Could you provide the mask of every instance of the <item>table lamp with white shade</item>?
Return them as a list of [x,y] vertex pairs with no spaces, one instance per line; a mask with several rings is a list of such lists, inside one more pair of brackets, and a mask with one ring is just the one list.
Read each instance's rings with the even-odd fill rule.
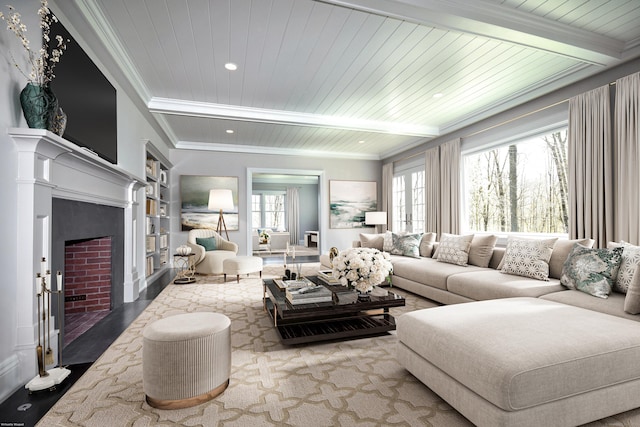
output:
[[378,225],[387,225],[387,212],[381,211],[371,211],[369,212],[365,212],[365,225],[374,225],[376,229],[376,232],[378,232]]

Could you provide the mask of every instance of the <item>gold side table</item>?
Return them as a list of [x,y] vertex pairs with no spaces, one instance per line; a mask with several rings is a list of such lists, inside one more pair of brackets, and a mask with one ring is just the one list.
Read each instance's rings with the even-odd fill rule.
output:
[[192,253],[187,255],[174,254],[174,267],[177,271],[176,277],[174,280],[174,284],[188,284],[196,282],[195,273],[195,266],[194,262],[195,258],[195,254]]

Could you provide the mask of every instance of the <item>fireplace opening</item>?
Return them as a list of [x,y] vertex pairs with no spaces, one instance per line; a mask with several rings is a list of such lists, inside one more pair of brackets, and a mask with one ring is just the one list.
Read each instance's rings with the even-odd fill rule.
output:
[[108,314],[113,307],[111,295],[112,283],[112,236],[107,236],[69,241],[65,242],[64,268],[65,274],[64,323],[64,342],[62,346],[66,346],[89,329]]

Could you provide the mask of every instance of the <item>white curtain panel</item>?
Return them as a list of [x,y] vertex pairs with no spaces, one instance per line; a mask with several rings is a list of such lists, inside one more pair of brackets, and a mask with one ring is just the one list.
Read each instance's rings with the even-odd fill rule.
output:
[[440,193],[440,221],[441,227],[437,234],[447,233],[456,234],[460,234],[460,183],[461,161],[460,138],[445,143],[440,146],[440,185],[442,190]]
[[640,223],[637,218],[640,211],[640,152],[640,126],[639,122],[640,116],[640,73],[636,73],[629,76],[616,80],[615,120],[616,172],[617,170],[615,198],[616,213],[615,226],[615,241],[623,240],[636,245],[640,244]]
[[595,240],[595,247],[606,247],[607,242],[613,239],[613,157],[611,140],[612,136],[609,86],[607,85],[571,98],[569,104],[568,151],[569,175],[569,202],[570,206],[569,231],[569,238],[590,238]]
[[290,243],[296,245],[299,243],[300,235],[300,227],[299,222],[300,218],[299,205],[299,191],[297,187],[289,187],[286,189],[287,209],[287,230],[289,231]]
[[386,232],[388,225],[392,223],[392,210],[393,184],[393,163],[388,163],[383,165],[382,170],[382,183],[381,206],[381,210],[387,213],[387,224],[382,226],[382,232]]
[[439,146],[425,151],[425,232],[440,232],[439,214],[440,198],[440,161]]

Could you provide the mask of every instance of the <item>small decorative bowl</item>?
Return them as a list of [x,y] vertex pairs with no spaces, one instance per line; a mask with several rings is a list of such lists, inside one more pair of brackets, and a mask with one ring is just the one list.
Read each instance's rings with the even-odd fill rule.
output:
[[191,254],[192,250],[193,249],[189,246],[185,245],[182,245],[176,248],[176,252],[178,255],[185,256]]

